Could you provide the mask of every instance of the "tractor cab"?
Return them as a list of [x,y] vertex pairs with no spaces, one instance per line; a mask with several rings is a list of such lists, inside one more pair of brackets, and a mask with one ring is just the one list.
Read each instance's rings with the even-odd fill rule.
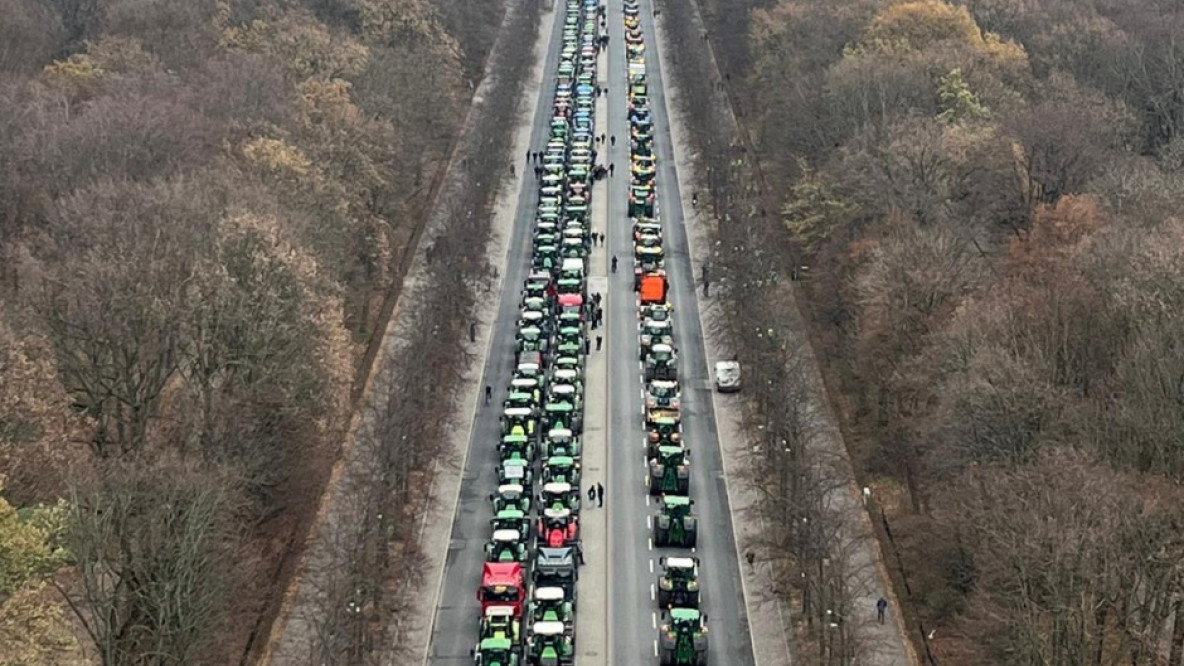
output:
[[576,582],[578,578],[578,571],[576,565],[576,553],[574,547],[553,548],[541,545],[536,551],[532,576],[536,587],[560,587],[565,591],[566,597],[572,601],[574,607],[576,600]]
[[703,666],[707,665],[708,635],[705,615],[692,608],[674,608],[669,611],[668,622],[662,625],[659,631],[659,661],[662,666]]
[[523,310],[520,315],[518,324],[519,330],[530,328],[537,328],[545,336],[550,332],[551,323],[544,310]]
[[689,452],[686,448],[679,446],[657,446],[656,455],[649,460],[649,473],[647,477],[647,484],[650,495],[668,494],[686,496],[689,492],[690,467],[687,460]]
[[[518,410],[527,410],[530,416],[534,417],[539,400],[538,382],[537,378],[512,379],[509,393],[503,402],[503,406],[506,411],[513,409]],[[508,416],[503,413],[503,422]]]
[[560,327],[557,333],[557,341],[559,346],[573,344],[580,345],[584,340],[584,332],[582,326],[567,325]]
[[568,545],[578,539],[578,522],[570,510],[565,508],[557,509],[545,507],[538,524],[538,534],[540,538],[548,547],[557,548]]
[[512,608],[514,617],[521,617],[524,603],[524,572],[522,564],[516,562],[502,563],[486,562],[483,567],[482,584],[477,593],[483,617],[492,606],[503,606]]
[[680,414],[677,410],[661,409],[653,409],[646,412],[647,443],[650,450],[647,455],[652,458],[657,455],[656,447],[663,445],[681,445]]
[[553,368],[550,379],[551,383],[560,384],[558,383],[577,384],[582,384],[578,368]]
[[533,486],[533,472],[528,461],[517,459],[507,459],[500,462],[497,469],[499,486],[512,485],[520,485],[529,496]]
[[569,428],[554,428],[548,432],[542,446],[542,451],[545,458],[556,456],[566,456],[576,458],[580,456],[581,452],[580,441]]
[[658,379],[672,381],[677,380],[677,355],[671,345],[665,344],[654,344],[651,348],[645,359],[644,371],[645,381],[650,382]]
[[530,520],[522,510],[515,508],[507,508],[497,512],[490,522],[491,526],[495,532],[502,530],[514,530],[518,532],[520,536],[520,540],[525,541],[529,535],[529,526]]
[[536,622],[532,627],[526,642],[528,659],[530,663],[546,666],[569,666],[574,664],[574,649],[572,637],[567,634],[565,625],[561,622]]
[[682,608],[699,608],[699,602],[698,559],[686,557],[662,557],[659,561],[663,568],[663,572],[658,580],[657,593],[659,608],[677,607]]
[[582,406],[582,396],[576,386],[572,384],[561,383],[552,384],[549,390],[549,397],[550,401],[569,403],[574,405],[577,410],[581,410]]
[[527,326],[520,329],[516,337],[517,349],[519,353],[528,352],[545,352],[548,346],[547,339],[541,328],[534,326]]
[[639,185],[635,184],[630,186],[628,198],[628,217],[654,217],[655,213],[655,200],[653,188],[646,185]]
[[548,303],[545,294],[534,295],[528,294],[522,300],[521,307],[523,315],[529,312],[533,312],[540,313],[545,315],[548,309]]
[[542,477],[544,483],[564,482],[578,488],[580,484],[580,463],[570,456],[553,456],[544,461],[542,469]]
[[672,314],[673,306],[668,302],[661,303],[643,304],[639,309],[639,315],[642,320],[665,321],[672,321]]
[[514,647],[514,643],[507,638],[489,638],[481,641],[473,651],[474,662],[478,666],[519,666],[520,662],[518,654]]
[[640,241],[642,237],[652,236],[657,237],[661,243],[662,235],[662,228],[660,223],[648,218],[638,218],[634,220],[633,229],[633,235],[635,243]]
[[566,598],[564,590],[559,587],[535,587],[533,599],[529,607],[528,618],[530,622],[562,622],[569,632],[574,628],[574,617],[571,604]]
[[545,509],[564,509],[578,514],[580,502],[580,491],[567,482],[552,482],[543,485],[539,504]]
[[497,446],[499,457],[502,461],[521,460],[528,463],[534,459],[534,447],[532,438],[523,433],[521,426],[514,426],[509,434],[505,435]]
[[634,155],[632,159],[631,172],[633,178],[640,182],[647,182],[652,181],[656,173],[656,159],[651,155]]
[[516,484],[505,484],[498,487],[497,492],[490,495],[490,500],[494,505],[495,514],[511,510],[524,514],[531,510],[531,496],[526,493],[523,486]]
[[507,639],[513,643],[517,643],[519,639],[519,621],[514,616],[513,608],[503,606],[491,606],[485,610],[481,621],[479,633],[482,640],[493,638]]
[[494,531],[490,540],[485,546],[485,554],[486,562],[493,563],[525,562],[527,558],[527,550],[517,529],[500,529]]
[[680,389],[678,381],[660,380],[655,380],[648,383],[646,395],[646,409],[664,408],[674,410],[678,410],[680,406]]
[[560,355],[554,360],[553,367],[558,371],[565,370],[573,370],[578,372],[582,370],[583,366],[583,362],[580,355],[568,355]]
[[540,377],[544,367],[541,353],[537,352],[523,352],[518,355],[516,368],[515,372],[517,376],[524,377]]
[[658,265],[660,261],[654,263],[641,265],[642,273],[637,276],[637,289],[641,306],[666,303],[669,287],[667,277],[664,270]]
[[557,399],[553,399],[545,403],[543,417],[544,426],[549,430],[559,428],[566,428],[577,434],[582,433],[582,416],[575,403]]
[[646,318],[643,323],[640,334],[641,361],[649,353],[653,345],[662,344],[673,347],[673,323],[670,319],[658,320]]
[[660,510],[656,519],[653,523],[653,534],[655,547],[695,547],[697,539],[697,518],[691,512],[694,501],[687,497],[674,495],[662,495],[660,505]]

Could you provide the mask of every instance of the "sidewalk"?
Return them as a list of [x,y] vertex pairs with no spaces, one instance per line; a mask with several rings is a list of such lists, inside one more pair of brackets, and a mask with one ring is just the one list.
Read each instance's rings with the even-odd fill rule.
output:
[[[576,614],[576,666],[607,666],[609,651],[607,643],[608,601],[607,508],[593,508],[593,503],[587,502],[587,488],[599,482],[612,489],[607,482],[607,399],[608,385],[607,354],[608,344],[605,338],[601,351],[596,351],[595,336],[600,335],[607,338],[607,326],[603,323],[595,330],[589,331],[592,350],[588,358],[585,382],[585,410],[582,465],[583,497],[580,527],[586,564],[581,568],[578,586],[578,610]],[[589,255],[588,292],[602,294],[602,307],[608,312],[607,254],[603,245],[596,244]],[[607,179],[593,184],[589,218],[593,233],[607,233]],[[607,131],[606,97],[601,97],[596,101],[595,126],[597,134]],[[607,51],[602,48],[597,65],[598,85],[606,85]],[[598,158],[602,163],[608,148],[601,146],[598,150]]]

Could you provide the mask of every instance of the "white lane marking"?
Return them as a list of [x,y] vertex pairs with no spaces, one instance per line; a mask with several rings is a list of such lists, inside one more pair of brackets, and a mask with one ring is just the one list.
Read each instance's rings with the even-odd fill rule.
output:
[[[656,600],[656,596],[655,587],[651,582],[650,587],[651,601],[652,601]],[[652,559],[651,561],[651,571],[652,569]]]
[[647,492],[646,499],[646,503],[648,507],[651,503],[651,497],[650,497]]
[[652,537],[649,538],[647,538],[648,546],[649,550],[654,550]]
[[657,614],[652,612],[651,615],[651,620],[652,626],[655,630],[657,627]]
[[656,638],[653,642],[654,654],[655,658],[659,656],[658,646],[658,642]]
[[[647,529],[652,529],[652,516],[648,515],[647,514],[646,521],[647,525]],[[651,572],[651,574],[653,570],[652,563],[652,559],[651,562],[651,566],[650,564]]]
[[654,561],[651,557],[649,560],[649,569],[650,573],[654,573]]

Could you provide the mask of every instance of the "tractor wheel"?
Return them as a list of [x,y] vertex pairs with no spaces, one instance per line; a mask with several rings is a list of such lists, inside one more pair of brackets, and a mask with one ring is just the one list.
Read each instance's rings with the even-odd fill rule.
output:
[[708,660],[708,656],[705,650],[696,653],[695,658],[695,666],[707,666]]
[[647,478],[648,493],[652,496],[657,496],[661,495],[661,473],[660,470],[655,474],[653,470]]
[[689,590],[685,592],[685,602],[687,607],[694,608],[699,608],[700,602],[700,592],[696,590],[693,591]]
[[676,662],[675,663],[674,651],[669,649],[662,649],[660,656],[660,666],[675,666]]
[[697,519],[690,517],[684,519],[685,545],[686,547],[695,548],[697,541]]
[[687,477],[680,477],[677,479],[676,490],[676,494],[683,496],[689,496],[689,476]]
[[654,525],[654,543],[655,547],[664,547],[668,545],[669,539],[669,528],[664,528],[657,523]]
[[667,590],[662,589],[660,582],[659,584],[657,598],[659,608],[667,608],[671,603],[671,592]]

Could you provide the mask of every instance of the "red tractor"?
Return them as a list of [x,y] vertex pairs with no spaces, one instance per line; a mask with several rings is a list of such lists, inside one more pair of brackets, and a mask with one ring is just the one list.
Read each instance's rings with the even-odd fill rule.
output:
[[500,606],[513,608],[513,617],[517,618],[521,616],[526,597],[523,565],[517,562],[500,563],[487,561],[484,565],[482,584],[476,595],[481,604],[482,618],[486,615],[487,609]]
[[547,508],[538,523],[539,537],[545,543],[546,547],[555,548],[563,547],[575,543],[578,538],[578,521],[568,508],[557,509]]

